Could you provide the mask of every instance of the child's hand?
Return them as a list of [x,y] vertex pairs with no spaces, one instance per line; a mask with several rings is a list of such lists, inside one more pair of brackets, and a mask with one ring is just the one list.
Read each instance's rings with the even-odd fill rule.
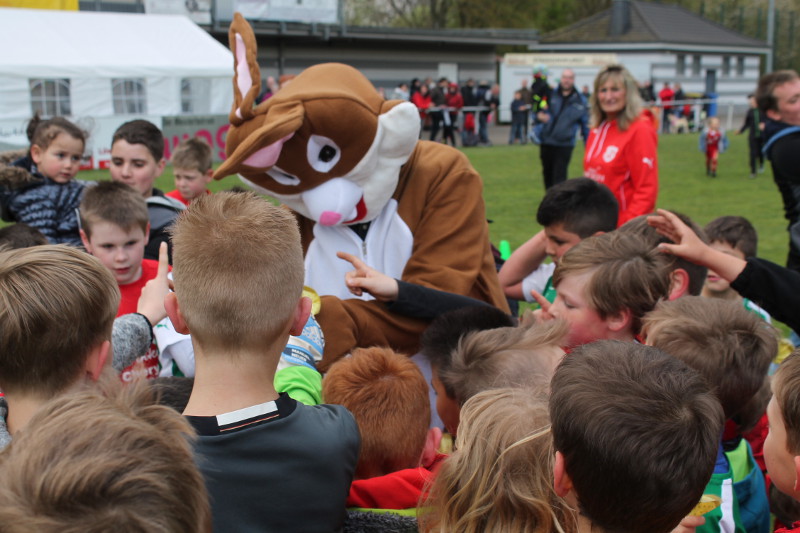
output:
[[358,258],[348,253],[341,252],[337,252],[337,257],[351,263],[355,269],[347,273],[345,277],[345,282],[350,292],[357,296],[361,296],[364,291],[370,294],[376,299],[383,302],[393,301],[397,299],[399,289],[397,281],[389,276],[372,268]]
[[137,312],[143,315],[154,325],[163,320],[167,316],[164,304],[164,299],[171,287],[171,282],[168,278],[169,267],[168,258],[168,248],[166,242],[161,242],[159,250],[159,257],[157,275],[146,283],[142,290],[138,303]]
[[533,316],[537,323],[548,321],[555,318],[550,312],[552,304],[541,294],[531,288],[530,294],[540,306],[540,308],[532,312]]
[[658,233],[671,240],[676,244],[662,243],[658,247],[661,251],[681,257],[695,263],[700,263],[706,251],[710,249],[695,233],[695,232],[675,215],[667,210],[657,209],[658,215],[648,216],[647,220],[648,224],[656,229]]
[[678,526],[671,533],[695,533],[697,527],[702,526],[705,522],[705,518],[702,516],[685,516],[682,520]]

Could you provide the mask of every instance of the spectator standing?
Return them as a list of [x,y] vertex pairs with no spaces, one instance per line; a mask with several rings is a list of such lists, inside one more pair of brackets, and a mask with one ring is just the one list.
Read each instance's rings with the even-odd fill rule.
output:
[[[674,102],[680,102],[686,100],[685,94],[680,83],[675,83],[674,94]],[[683,104],[675,105],[674,112],[677,118],[683,116]]]
[[669,82],[665,82],[663,87],[658,96],[663,106],[662,117],[662,133],[669,133],[669,118],[672,112],[672,107],[669,103],[675,99],[675,93],[670,87]]
[[445,99],[445,104],[448,108],[444,115],[444,125],[443,142],[446,143],[449,138],[453,147],[457,146],[454,134],[460,111],[464,106],[463,97],[456,83],[450,83],[448,89]]
[[[478,106],[477,91],[474,79],[469,78],[461,88],[461,93],[463,101],[463,106],[468,108]],[[464,122],[461,133],[463,146],[469,145],[467,138],[473,133],[475,122],[475,113],[468,111],[464,113]],[[467,127],[471,124],[471,127]]]
[[444,123],[444,119],[446,100],[449,84],[448,79],[442,76],[431,92],[431,97],[433,108],[430,112],[431,122],[431,127],[430,140],[435,141],[438,133]]
[[737,134],[741,134],[748,130],[749,160],[750,168],[751,172],[750,177],[752,179],[756,177],[756,173],[757,167],[759,172],[763,171],[764,163],[764,157],[762,150],[765,124],[763,116],[756,103],[755,94],[748,94],[748,100],[749,108],[744,123]]
[[576,134],[579,128],[585,142],[589,135],[587,102],[574,86],[575,74],[571,69],[566,69],[562,72],[559,86],[552,92],[547,108],[539,110],[535,116],[536,122],[543,124],[540,136],[541,142],[540,151],[545,187],[547,189],[556,184],[565,181],[567,177],[567,171],[576,139]]

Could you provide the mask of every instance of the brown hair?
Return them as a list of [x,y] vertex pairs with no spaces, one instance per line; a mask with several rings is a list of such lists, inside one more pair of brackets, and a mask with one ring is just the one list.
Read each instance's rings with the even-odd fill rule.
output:
[[116,282],[110,272],[95,258],[78,249],[63,245],[44,245],[34,247],[0,252],[0,375],[0,387],[7,392],[33,393],[43,398],[57,394],[72,385],[79,378],[89,350],[105,340],[110,340],[112,323],[117,312],[120,297]]
[[110,223],[126,231],[139,227],[146,234],[149,221],[149,215],[146,202],[140,193],[125,183],[114,181],[100,181],[96,185],[86,188],[81,201],[79,211],[81,228],[89,239],[91,238],[92,228],[95,224],[102,222]]
[[203,479],[194,462],[190,441],[193,437],[192,428],[181,415],[166,407],[155,405],[150,391],[143,383],[105,394],[98,391],[86,390],[50,401],[34,415],[24,430],[18,433],[3,455],[0,464],[0,521],[3,531],[69,533],[111,531],[143,531],[154,532],[199,531],[210,532],[210,509]]
[[27,128],[26,133],[31,145],[35,145],[44,150],[48,148],[58,135],[62,133],[81,141],[85,148],[87,133],[83,130],[65,118],[58,116],[44,120],[37,113],[29,122]]
[[626,531],[634,533],[658,533],[671,531],[699,500],[713,471],[724,420],[721,407],[701,376],[682,362],[655,348],[630,342],[604,340],[580,346],[563,359],[553,377],[549,407],[555,449],[563,455],[565,471],[571,480],[582,512],[597,526],[607,531]]
[[48,240],[39,230],[24,223],[16,223],[0,229],[0,246],[7,246],[11,249],[17,249],[48,244]]
[[114,133],[112,139],[112,146],[119,140],[123,140],[130,144],[141,144],[145,146],[157,163],[163,159],[164,147],[164,139],[163,134],[159,128],[150,122],[142,119],[138,119],[122,124]]
[[787,437],[786,447],[789,452],[795,455],[800,455],[800,396],[797,392],[800,388],[800,349],[796,350],[781,363],[773,378],[772,389],[783,419]]
[[[700,295],[707,277],[707,268],[672,254],[663,254],[670,270],[682,269],[687,273],[689,280],[688,292],[693,295]],[[660,243],[673,243],[669,239],[659,234],[656,229],[647,223],[647,215],[641,215],[623,224],[617,231],[624,233],[631,233],[637,235],[644,240],[650,247],[655,249]],[[708,240],[704,231],[686,215],[672,211],[678,218],[693,230],[703,243],[708,244]]]
[[603,319],[630,309],[632,321],[632,331],[635,335],[640,330],[642,317],[654,308],[657,302],[668,295],[670,282],[668,265],[664,255],[651,248],[641,239],[634,235],[615,231],[585,239],[564,254],[553,274],[553,285],[557,288],[561,281],[567,276],[589,272],[593,273],[584,290],[588,303]]
[[360,431],[362,442],[355,478],[362,479],[379,476],[418,465],[425,442],[431,414],[427,383],[418,367],[406,356],[387,348],[356,348],[351,356],[340,360],[331,366],[321,383],[324,402],[343,405],[354,415]]
[[568,330],[567,324],[562,321],[552,321],[547,323],[526,325],[471,332],[463,337],[452,354],[449,368],[437,368],[437,374],[442,383],[453,392],[453,399],[461,405],[480,391],[496,388],[513,387],[546,386],[563,352],[560,347]]
[[699,372],[707,381],[718,397],[727,418],[734,416],[757,393],[763,382],[772,359],[777,352],[778,340],[775,330],[760,317],[746,310],[740,302],[694,296],[686,296],[676,300],[660,303],[656,309],[645,318],[645,329],[648,343],[676,357]]
[[553,455],[545,396],[526,389],[507,388],[482,391],[471,398],[463,405],[455,452],[446,459],[437,473],[427,500],[423,505],[431,509],[419,518],[421,531],[475,533],[487,531],[522,531],[534,533],[569,532],[575,530],[575,515],[554,492],[552,483]]
[[591,116],[590,127],[596,127],[607,118],[605,113],[600,106],[598,96],[600,87],[609,80],[613,80],[622,86],[626,92],[626,103],[624,109],[616,117],[617,127],[624,132],[642,113],[643,106],[636,81],[631,74],[623,65],[612,64],[605,67],[599,71],[594,81],[594,88],[589,101]]
[[288,327],[302,293],[304,271],[302,251],[297,223],[291,213],[252,193],[221,193],[197,198],[178,218],[172,229],[174,275],[175,290],[181,311],[194,339],[205,348],[225,353],[247,347],[270,346],[288,334]]
[[205,173],[212,167],[212,153],[211,146],[203,138],[194,137],[182,141],[175,149],[172,155],[171,160],[173,168],[192,170],[196,170],[201,173]]
[[746,218],[739,216],[723,216],[715,219],[708,223],[704,228],[708,241],[725,243],[743,253],[745,258],[755,257],[757,253],[758,236],[756,231],[752,224]]
[[759,79],[755,95],[757,105],[760,111],[765,114],[769,110],[778,111],[778,104],[777,99],[774,95],[775,89],[784,84],[798,79],[798,73],[793,70],[778,70],[764,75]]

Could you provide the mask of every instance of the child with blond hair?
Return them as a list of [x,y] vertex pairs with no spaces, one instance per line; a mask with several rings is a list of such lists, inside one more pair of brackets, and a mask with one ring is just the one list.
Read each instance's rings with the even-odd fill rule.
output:
[[176,189],[165,194],[166,197],[173,198],[188,206],[191,201],[202,195],[212,194],[207,186],[213,178],[212,155],[210,146],[204,139],[195,137],[182,141],[175,149],[171,158]]

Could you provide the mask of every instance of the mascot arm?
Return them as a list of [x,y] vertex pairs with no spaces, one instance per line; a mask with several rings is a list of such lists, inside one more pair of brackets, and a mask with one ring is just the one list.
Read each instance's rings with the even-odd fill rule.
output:
[[419,337],[427,325],[427,321],[419,320],[388,312],[385,305],[375,300],[367,301],[352,299],[343,300],[333,296],[322,296],[321,301],[321,309],[316,318],[325,335],[325,346],[322,360],[318,365],[320,372],[325,373],[332,363],[349,353],[357,346],[389,346],[398,351],[412,355],[418,351]]

